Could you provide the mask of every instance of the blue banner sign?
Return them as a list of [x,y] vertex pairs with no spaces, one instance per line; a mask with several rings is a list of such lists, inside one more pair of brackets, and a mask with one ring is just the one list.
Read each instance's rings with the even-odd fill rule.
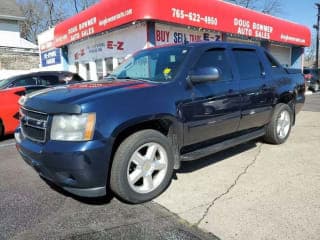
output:
[[55,49],[41,53],[41,66],[44,67],[60,64],[61,62],[61,50],[62,49],[58,48],[56,49]]

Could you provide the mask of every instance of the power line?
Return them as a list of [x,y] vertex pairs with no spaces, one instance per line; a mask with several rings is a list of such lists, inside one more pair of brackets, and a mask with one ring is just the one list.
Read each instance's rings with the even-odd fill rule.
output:
[[319,33],[320,17],[320,3],[315,3],[316,6],[318,10],[317,17],[317,22],[314,26],[313,24],[313,28],[315,28],[317,32],[316,39],[316,57],[315,66],[317,70],[319,67]]

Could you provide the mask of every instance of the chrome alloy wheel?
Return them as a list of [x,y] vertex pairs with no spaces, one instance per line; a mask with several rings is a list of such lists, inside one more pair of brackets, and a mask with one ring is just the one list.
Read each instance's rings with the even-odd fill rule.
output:
[[285,110],[280,113],[280,114],[277,121],[277,133],[278,137],[282,139],[286,138],[289,132],[291,123],[290,113],[287,111]]
[[157,188],[161,184],[165,178],[167,172],[168,166],[168,157],[166,152],[164,148],[158,143],[150,142],[139,147],[132,155],[129,161],[127,171],[127,178],[131,189],[138,193],[147,193],[151,192]]

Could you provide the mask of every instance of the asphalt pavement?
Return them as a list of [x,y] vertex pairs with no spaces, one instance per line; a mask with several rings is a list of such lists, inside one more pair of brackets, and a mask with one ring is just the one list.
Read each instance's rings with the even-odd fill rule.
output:
[[153,202],[139,205],[131,205],[123,203],[111,196],[104,198],[90,200],[86,199],[76,198],[42,181],[34,170],[21,159],[15,148],[12,136],[0,142],[0,240],[15,239],[73,239],[77,240],[88,239],[143,239],[150,240],[155,239],[186,240],[217,239],[211,234],[203,232],[181,219],[158,204]]

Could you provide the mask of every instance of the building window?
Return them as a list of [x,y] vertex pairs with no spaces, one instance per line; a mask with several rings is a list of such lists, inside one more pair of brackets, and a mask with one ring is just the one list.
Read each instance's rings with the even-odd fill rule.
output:
[[103,78],[103,60],[101,59],[99,59],[95,61],[96,65],[96,69],[97,77],[98,80],[102,80]]
[[106,73],[107,75],[111,73],[113,70],[113,59],[111,56],[110,58],[106,58],[105,61],[106,69]]
[[85,64],[86,74],[86,80],[87,80],[91,79],[90,74],[90,64],[88,63]]
[[79,62],[76,62],[75,65],[76,69],[76,73],[80,74],[79,73]]

